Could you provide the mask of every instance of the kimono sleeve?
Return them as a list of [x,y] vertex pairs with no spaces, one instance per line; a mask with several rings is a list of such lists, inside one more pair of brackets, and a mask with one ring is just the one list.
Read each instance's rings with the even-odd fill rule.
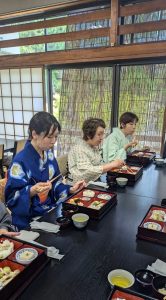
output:
[[30,206],[31,202],[30,197],[30,191],[31,185],[29,185],[28,181],[28,177],[22,163],[20,162],[13,162],[10,169],[8,173],[8,178],[5,190],[5,193],[6,203],[9,208],[14,214],[22,216],[28,216],[30,212]]

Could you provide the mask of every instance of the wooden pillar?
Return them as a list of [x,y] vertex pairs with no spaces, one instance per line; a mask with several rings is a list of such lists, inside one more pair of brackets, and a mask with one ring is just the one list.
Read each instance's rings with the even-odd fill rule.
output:
[[110,45],[112,46],[116,46],[118,43],[118,25],[119,19],[118,21],[119,15],[119,0],[111,0],[111,20],[110,37]]

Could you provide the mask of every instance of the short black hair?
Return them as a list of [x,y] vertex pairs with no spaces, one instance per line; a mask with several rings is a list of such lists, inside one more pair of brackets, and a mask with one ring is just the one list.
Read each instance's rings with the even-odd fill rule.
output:
[[120,124],[120,128],[122,129],[122,127],[123,129],[122,124],[126,125],[128,123],[134,122],[135,120],[136,124],[139,120],[138,116],[135,114],[131,112],[126,112],[121,115],[119,120]]
[[52,130],[52,134],[54,133],[57,128],[59,132],[61,131],[61,127],[59,123],[55,117],[51,114],[47,112],[37,112],[31,119],[29,125],[28,134],[29,132],[29,139],[32,139],[32,131],[34,130],[38,135],[44,132],[46,137],[49,133],[52,126],[53,126]]
[[83,133],[83,139],[86,141],[93,138],[95,135],[98,127],[106,128],[104,127],[106,127],[105,123],[102,119],[96,118],[90,118],[86,120],[85,120],[82,127]]

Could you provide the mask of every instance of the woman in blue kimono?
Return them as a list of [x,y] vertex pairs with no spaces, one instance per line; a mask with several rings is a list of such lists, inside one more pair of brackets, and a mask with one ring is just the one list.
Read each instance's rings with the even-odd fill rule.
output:
[[[83,181],[78,182],[72,187],[69,186],[62,183],[62,178],[57,179],[51,184],[51,179],[59,175],[60,173],[58,165],[53,153],[50,149],[52,149],[57,139],[59,133],[61,129],[60,125],[54,116],[46,112],[39,112],[32,117],[29,126],[29,138],[23,150],[16,155],[13,160],[10,168],[8,172],[8,178],[5,191],[6,203],[12,214],[12,223],[20,229],[28,227],[32,218],[36,216],[41,216],[55,206],[57,202],[61,202],[65,200],[69,193],[74,193],[79,189],[85,186],[85,182]],[[40,193],[46,193],[46,198],[44,201],[39,197]]]

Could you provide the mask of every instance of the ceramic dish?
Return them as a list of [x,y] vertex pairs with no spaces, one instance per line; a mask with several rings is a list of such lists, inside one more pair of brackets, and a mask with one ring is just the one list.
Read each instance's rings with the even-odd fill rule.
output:
[[162,228],[160,224],[153,222],[147,222],[145,223],[144,223],[143,227],[149,229],[159,231],[161,231]]
[[111,286],[111,287],[116,286],[118,286],[124,288],[128,288],[132,286],[134,284],[135,280],[134,276],[129,272],[125,270],[121,269],[116,269],[110,272],[109,272],[108,276],[108,280]]
[[97,198],[105,200],[110,200],[111,198],[111,196],[107,194],[99,194],[97,197]]
[[38,255],[37,249],[36,251],[34,248],[23,248],[19,250],[16,254],[16,259],[18,263],[24,264],[28,264],[32,262]]
[[85,227],[87,225],[89,218],[90,217],[86,214],[82,213],[76,213],[78,214],[74,214],[72,217],[73,223],[76,227],[80,229]]

